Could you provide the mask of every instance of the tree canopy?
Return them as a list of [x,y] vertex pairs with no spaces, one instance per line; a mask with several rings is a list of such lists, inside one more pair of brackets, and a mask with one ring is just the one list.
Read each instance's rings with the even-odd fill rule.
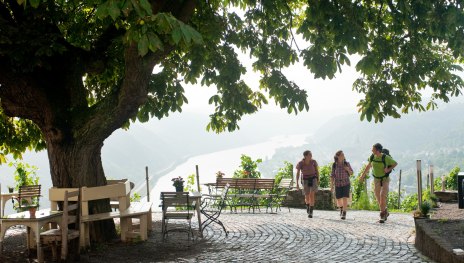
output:
[[[461,95],[463,82],[459,75],[464,53],[464,22],[463,1],[379,0],[276,1],[220,0],[199,1],[189,0],[93,0],[89,1],[1,0],[0,5],[0,151],[18,155],[27,148],[42,149],[58,141],[76,141],[80,144],[101,144],[115,129],[128,126],[130,120],[148,121],[151,117],[166,118],[170,112],[181,111],[183,104],[188,102],[182,84],[187,83],[214,86],[218,91],[208,102],[216,107],[207,128],[216,132],[236,130],[242,115],[255,113],[270,99],[290,113],[297,113],[309,109],[306,90],[285,77],[281,70],[301,60],[315,78],[334,78],[344,64],[350,65],[350,55],[357,54],[362,58],[355,66],[361,77],[353,83],[353,89],[365,95],[358,105],[361,119],[382,121],[388,116],[399,118],[400,114],[415,110],[423,111],[435,108],[437,100],[449,101],[450,97]],[[242,77],[247,70],[237,56],[245,51],[253,62],[253,69],[261,75],[259,87],[251,88]],[[431,97],[426,98],[421,94],[426,88],[431,90]],[[297,42],[295,35],[300,35],[306,42]],[[160,70],[153,72],[155,66]]]

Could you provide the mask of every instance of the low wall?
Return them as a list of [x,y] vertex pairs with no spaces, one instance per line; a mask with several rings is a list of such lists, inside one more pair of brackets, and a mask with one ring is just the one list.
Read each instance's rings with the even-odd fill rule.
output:
[[[334,206],[333,202],[332,193],[329,188],[321,188],[316,194],[315,209],[322,210],[334,210]],[[305,208],[304,196],[301,190],[292,189],[290,190],[284,203],[284,206],[300,208]]]
[[438,262],[455,263],[464,263],[464,256],[459,256],[455,255],[452,251],[453,247],[446,243],[441,241],[440,233],[433,231],[433,224],[438,220],[426,219],[419,219],[415,218],[415,230],[416,234],[415,241],[415,246],[421,253],[430,258]]

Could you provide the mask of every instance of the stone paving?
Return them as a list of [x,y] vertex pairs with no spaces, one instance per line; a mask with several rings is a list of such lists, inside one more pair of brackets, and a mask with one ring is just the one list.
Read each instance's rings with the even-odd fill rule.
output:
[[[362,211],[348,211],[346,220],[340,220],[338,211],[315,211],[314,218],[308,219],[304,209],[283,209],[276,214],[267,214],[263,212],[254,214],[244,213],[232,214],[228,211],[220,216],[229,231],[228,238],[220,227],[216,225],[207,228],[204,234],[204,238],[193,241],[188,241],[186,233],[171,233],[165,242],[161,242],[161,233],[155,230],[145,248],[140,250],[147,254],[146,259],[141,261],[128,255],[124,258],[112,257],[106,253],[100,257],[90,256],[91,262],[265,262],[433,262],[416,250],[413,243],[414,233],[414,222],[411,214],[391,214],[385,224],[378,224],[378,212]],[[154,219],[159,221],[160,215],[156,213]],[[132,247],[126,247],[127,251],[132,251]],[[149,250],[155,251],[151,256]]]
[[150,234],[148,242],[116,243],[106,247],[99,248],[80,259],[89,262],[433,262],[415,249],[414,244],[414,222],[411,214],[400,214],[392,213],[385,224],[378,224],[378,212],[366,211],[348,211],[346,220],[339,220],[339,211],[315,211],[314,218],[308,219],[304,209],[283,209],[276,214],[270,214],[263,211],[254,214],[246,212],[234,214],[228,211],[222,214],[221,218],[229,232],[228,238],[218,225],[213,225],[205,230],[203,239],[198,238],[193,241],[187,239],[187,233],[170,233],[166,241],[162,241],[160,227],[161,213],[154,213],[154,231]]

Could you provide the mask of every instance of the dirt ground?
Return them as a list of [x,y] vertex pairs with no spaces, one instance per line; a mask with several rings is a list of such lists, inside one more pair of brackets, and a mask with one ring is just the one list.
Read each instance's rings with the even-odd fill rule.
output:
[[464,242],[464,209],[458,209],[458,203],[439,203],[439,208],[434,210],[431,216],[431,219],[437,219],[429,221],[430,229],[434,230],[438,235],[438,236],[451,245],[455,248],[463,248]]

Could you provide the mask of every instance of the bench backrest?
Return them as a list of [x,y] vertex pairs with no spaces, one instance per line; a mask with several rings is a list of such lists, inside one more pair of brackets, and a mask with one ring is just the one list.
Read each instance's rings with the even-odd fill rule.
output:
[[222,177],[224,178],[217,178],[216,181],[216,188],[224,188],[226,184],[229,184],[231,189],[252,190],[270,190],[274,189],[275,179],[263,178],[226,178]]
[[261,178],[257,178],[255,184],[256,182],[255,189],[258,190],[272,190],[274,187],[275,179],[269,179]]
[[281,179],[281,180],[279,184],[279,188],[284,189],[288,189],[292,187],[293,185],[293,179],[289,178],[285,178]]
[[82,187],[81,192],[81,200],[82,204],[81,207],[81,211],[83,216],[89,215],[89,211],[88,204],[89,201],[105,199],[111,199],[116,198],[119,202],[119,211],[123,211],[127,209],[130,205],[130,193],[131,189],[129,180],[124,182],[102,186],[94,187]]
[[[56,211],[58,210],[58,202],[63,202],[65,198],[65,193],[66,191],[70,192],[79,191],[79,188],[61,188],[51,187],[53,188],[49,188],[49,198],[50,202],[51,210]],[[78,201],[78,198],[74,196],[69,197],[69,201],[74,201],[72,202]]]

